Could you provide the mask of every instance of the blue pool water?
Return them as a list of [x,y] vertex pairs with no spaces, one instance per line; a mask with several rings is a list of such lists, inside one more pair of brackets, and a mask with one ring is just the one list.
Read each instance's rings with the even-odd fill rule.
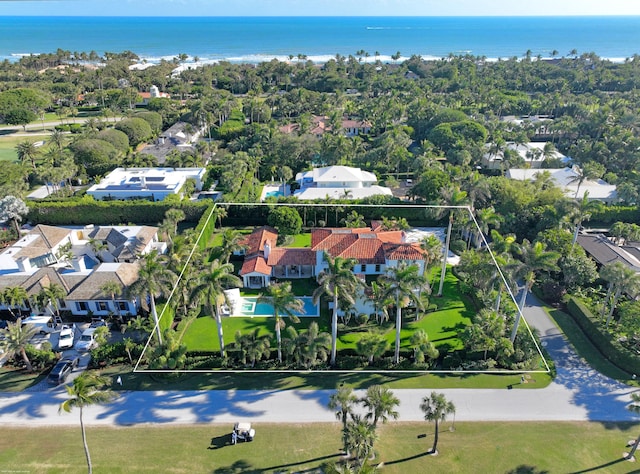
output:
[[[266,317],[273,316],[273,308],[270,304],[257,301],[258,297],[242,297],[243,303],[241,304],[240,313],[244,316],[257,316]],[[319,310],[318,305],[313,304],[311,297],[300,297],[304,304],[304,314],[294,313],[296,316],[305,317],[319,317]]]
[[277,191],[269,191],[265,193],[265,198],[270,197],[278,197],[283,195],[284,194],[280,191],[276,190]]

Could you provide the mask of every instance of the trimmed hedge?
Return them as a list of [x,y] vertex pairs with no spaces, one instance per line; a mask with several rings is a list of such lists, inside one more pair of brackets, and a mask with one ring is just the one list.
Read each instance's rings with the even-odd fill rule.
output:
[[[214,233],[216,221],[217,217],[215,213],[211,215],[212,212],[215,209],[216,205],[215,203],[210,203],[207,208],[203,212],[197,225],[195,229],[195,235],[199,235],[204,227],[203,237],[198,241],[198,246],[202,251],[207,247],[209,240],[210,236]],[[210,214],[211,218],[209,218]]]
[[611,206],[606,206],[600,210],[592,212],[591,218],[588,224],[591,226],[598,224],[609,225],[619,221],[623,222],[634,223],[640,221],[640,209],[636,206],[622,206],[615,205]]
[[597,322],[597,318],[593,314],[581,301],[574,297],[568,297],[567,310],[589,339],[604,356],[609,361],[623,370],[631,374],[640,374],[640,359],[638,355],[620,346],[610,334],[602,332]]
[[142,224],[156,224],[162,221],[167,210],[173,208],[181,209],[185,214],[185,222],[195,222],[199,220],[207,209],[209,204],[204,201],[188,201],[170,202],[162,201],[154,202],[143,200],[121,201],[95,201],[89,198],[84,198],[80,200],[71,200],[47,202],[28,201],[29,212],[26,219],[33,224],[64,225],[84,225],[88,224],[103,225],[114,225],[131,223]]

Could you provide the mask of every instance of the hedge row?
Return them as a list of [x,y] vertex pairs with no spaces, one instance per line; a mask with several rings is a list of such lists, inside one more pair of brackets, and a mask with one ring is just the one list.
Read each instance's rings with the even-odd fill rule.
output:
[[217,217],[215,212],[216,204],[210,200],[202,201],[208,203],[208,207],[204,211],[195,229],[195,234],[199,236],[202,229],[204,229],[203,236],[198,242],[198,246],[202,251],[206,248],[210,237],[214,231]]
[[88,224],[103,225],[113,225],[133,223],[140,224],[156,224],[162,221],[167,210],[174,208],[181,209],[185,214],[185,221],[190,222],[195,222],[199,220],[210,204],[204,201],[181,201],[177,202],[163,201],[153,202],[144,200],[126,201],[95,201],[84,198],[80,200],[44,202],[28,201],[29,211],[26,219],[33,224],[64,225],[84,225]]
[[569,297],[567,304],[567,308],[569,313],[588,338],[609,361],[623,370],[632,374],[640,374],[640,359],[637,355],[617,344],[613,336],[602,331],[597,323],[597,319],[589,309],[580,301],[574,297]]
[[597,224],[609,225],[619,221],[621,222],[634,223],[640,221],[640,211],[638,206],[604,206],[602,209],[592,212],[590,221],[588,223],[589,226],[599,225]]

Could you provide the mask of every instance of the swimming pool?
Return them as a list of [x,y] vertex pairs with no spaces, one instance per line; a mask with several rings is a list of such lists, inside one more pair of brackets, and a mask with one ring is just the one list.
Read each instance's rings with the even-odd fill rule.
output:
[[277,190],[273,191],[267,191],[265,194],[265,198],[270,197],[276,197],[283,196],[283,194],[281,191]]
[[[241,297],[241,302],[239,310],[239,313],[234,316],[246,316],[271,317],[274,315],[273,308],[269,303],[259,302],[257,297]],[[293,313],[297,316],[302,317],[319,317],[319,306],[312,303],[312,297],[300,297],[304,304],[304,313]]]

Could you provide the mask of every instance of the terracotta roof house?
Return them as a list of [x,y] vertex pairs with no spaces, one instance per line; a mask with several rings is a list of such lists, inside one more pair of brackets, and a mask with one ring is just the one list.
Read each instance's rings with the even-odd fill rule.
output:
[[309,171],[297,173],[296,180],[300,187],[293,195],[301,200],[308,200],[323,199],[327,197],[341,199],[360,199],[374,195],[393,195],[389,188],[377,185],[377,177],[373,173],[352,167],[344,166],[329,166],[320,168],[314,168]]
[[358,262],[352,271],[361,275],[376,275],[384,273],[388,267],[398,265],[401,261],[419,265],[421,275],[425,267],[424,255],[417,244],[406,243],[404,232],[376,230],[369,228],[316,228],[311,231],[311,248],[284,248],[276,246],[277,236],[273,229],[268,231],[260,227],[245,240],[249,246],[240,274],[246,288],[259,288],[268,286],[274,278],[305,278],[316,277],[328,267],[324,257],[325,253],[333,257],[354,258]]
[[[157,240],[157,228],[146,226],[113,226],[59,227],[39,225],[0,254],[0,291],[9,287],[22,286],[30,297],[34,297],[44,289],[54,284],[62,288],[66,295],[53,305],[48,303],[46,307],[39,308],[32,301],[30,309],[25,301],[21,309],[25,311],[52,312],[54,306],[77,315],[93,314],[106,316],[110,313],[136,314],[140,303],[139,299],[127,295],[127,288],[138,279],[139,258],[153,250],[163,253],[166,249],[166,244]],[[115,299],[115,306],[110,295],[103,294],[100,288],[106,281],[115,281],[121,288]],[[8,309],[5,304],[0,309]]]

